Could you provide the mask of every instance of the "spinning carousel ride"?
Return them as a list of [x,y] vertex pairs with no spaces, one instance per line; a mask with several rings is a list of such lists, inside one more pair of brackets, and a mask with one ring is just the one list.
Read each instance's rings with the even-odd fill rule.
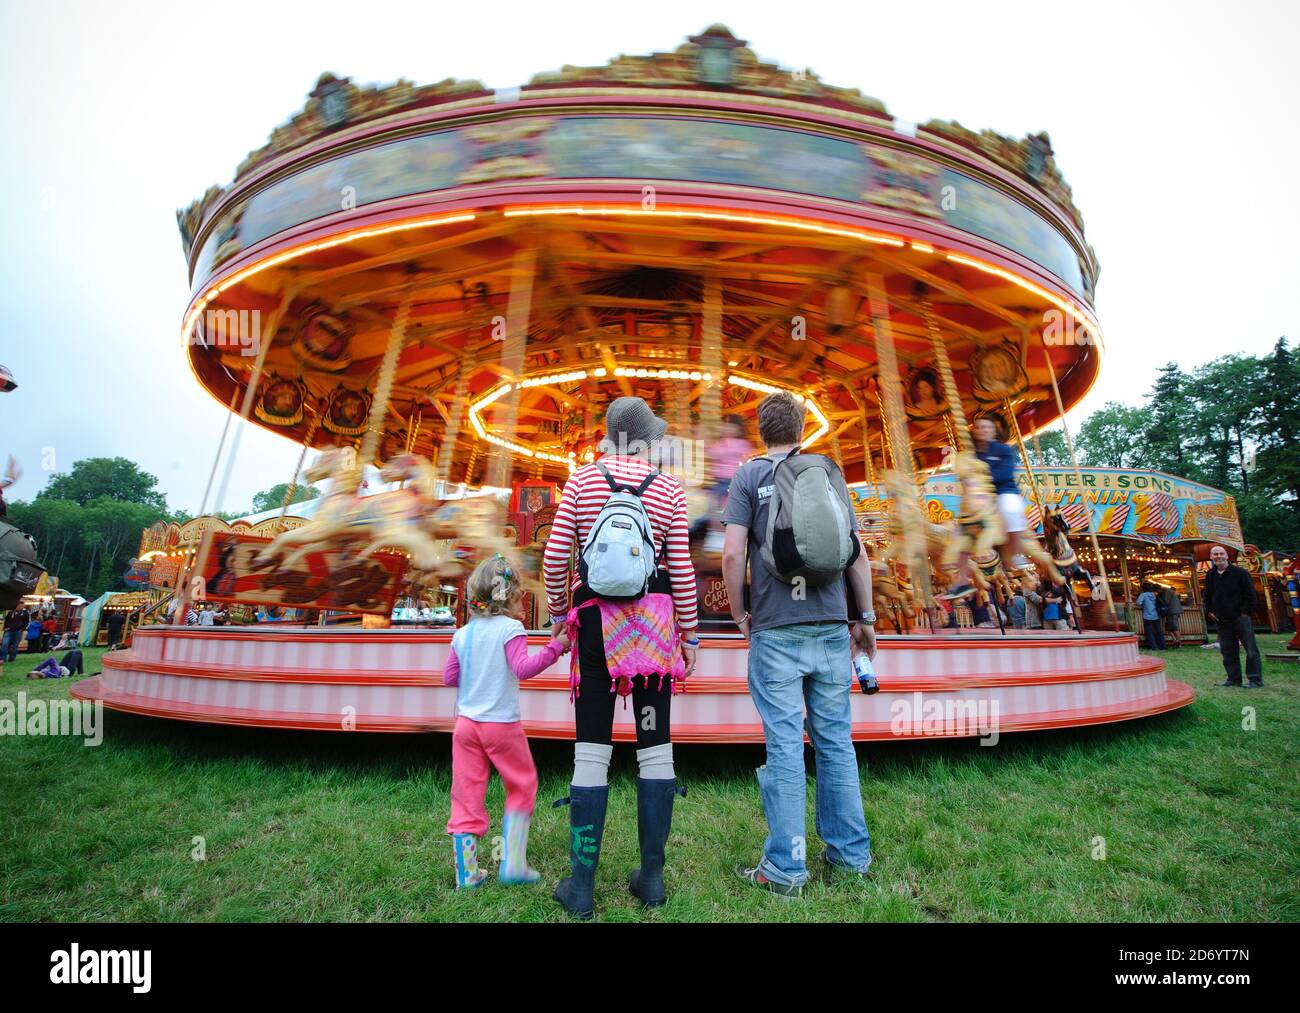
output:
[[[626,393],[642,396],[669,422],[677,455],[666,463],[706,512],[709,450],[729,416],[748,426],[764,394],[788,388],[809,408],[804,447],[833,457],[861,494],[862,516],[887,580],[914,573],[919,595],[931,601],[925,525],[918,484],[955,449],[964,461],[970,420],[991,414],[1017,438],[1062,416],[1098,379],[1103,345],[1092,305],[1098,266],[1044,133],[1016,140],[938,120],[917,126],[896,121],[877,100],[759,60],[743,41],[716,25],[672,51],[539,75],[522,88],[491,91],[474,81],[368,88],[325,74],[301,111],[244,161],[230,186],[213,188],[178,217],[194,288],[179,334],[199,387],[241,417],[324,453],[315,466],[351,511],[330,512],[244,558],[247,565],[306,566],[337,592],[326,550],[362,511],[370,550],[399,548],[422,578],[451,579],[480,551],[544,544],[558,491],[572,469],[595,455],[607,402]],[[448,633],[280,627],[146,629],[74,692],[121,710],[189,720],[299,728],[405,731],[451,730],[456,689],[440,685]],[[1121,721],[1178,708],[1193,697],[1121,632],[937,635],[918,623],[908,634],[880,636],[879,694],[852,696],[856,739],[980,733],[962,714],[993,714],[1000,731]],[[673,708],[678,741],[761,742],[762,728],[745,686],[746,646],[727,622],[706,623],[698,670]],[[532,736],[573,737],[565,662],[521,687],[523,722]],[[384,501],[361,495],[360,470],[371,463],[404,486]],[[700,558],[703,614],[727,615],[720,585]],[[449,490],[495,490],[509,503],[447,499]],[[212,574],[237,587],[233,549]],[[616,738],[633,739],[630,713],[615,724]],[[398,556],[374,553],[391,572]]]

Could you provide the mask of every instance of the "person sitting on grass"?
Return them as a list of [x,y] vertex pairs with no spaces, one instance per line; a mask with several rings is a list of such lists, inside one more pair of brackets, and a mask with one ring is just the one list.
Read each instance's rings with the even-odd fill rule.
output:
[[489,821],[484,802],[490,772],[494,766],[505,784],[506,798],[503,823],[504,857],[498,877],[503,884],[532,884],[542,877],[527,865],[527,840],[537,792],[537,773],[521,721],[518,682],[539,675],[569,649],[569,641],[561,632],[536,654],[528,656],[526,631],[522,623],[524,592],[516,563],[499,553],[477,565],[466,584],[470,621],[453,635],[450,654],[442,676],[444,685],[458,687],[452,746],[451,812],[446,831],[453,839],[457,889],[478,887],[487,879],[477,862],[477,841],[488,829]]
[[57,660],[51,656],[30,671],[26,677],[30,679],[45,678],[60,678],[69,675],[69,670],[61,666]]

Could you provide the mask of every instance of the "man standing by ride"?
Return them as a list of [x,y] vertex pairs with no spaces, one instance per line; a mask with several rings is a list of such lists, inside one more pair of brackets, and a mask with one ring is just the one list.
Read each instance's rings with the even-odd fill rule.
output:
[[[734,620],[750,643],[748,658],[749,690],[764,727],[767,763],[756,772],[769,831],[762,858],[755,868],[738,870],[744,879],[782,897],[799,897],[806,879],[804,716],[816,756],[816,828],[826,845],[825,862],[866,876],[871,862],[871,844],[863,810],[858,766],[851,736],[850,692],[855,654],[876,655],[869,565],[856,533],[857,523],[843,478],[832,461],[798,451],[805,424],[805,406],[791,394],[782,391],[766,397],[758,408],[759,431],[767,453],[741,466],[734,475],[723,519],[726,529],[722,569]],[[847,626],[846,574],[861,611],[853,617],[852,640]],[[821,523],[781,526],[799,517],[822,516]],[[749,564],[749,611],[745,611],[747,559]],[[834,569],[827,567],[828,552],[838,552]],[[832,533],[825,543],[810,541],[829,529]],[[790,579],[792,563],[804,563],[803,570]]]
[[1262,688],[1262,662],[1254,634],[1253,619],[1256,597],[1249,573],[1242,567],[1229,563],[1226,548],[1216,544],[1210,551],[1211,567],[1205,579],[1203,599],[1206,605],[1207,617],[1215,621],[1218,628],[1218,637],[1226,678],[1219,686],[1242,687],[1242,679],[1238,645],[1246,647],[1246,672],[1250,688]]
[[3,640],[0,644],[0,654],[3,654],[4,660],[11,662],[15,660],[20,644],[25,635],[31,616],[30,612],[24,608],[15,608],[5,615]]

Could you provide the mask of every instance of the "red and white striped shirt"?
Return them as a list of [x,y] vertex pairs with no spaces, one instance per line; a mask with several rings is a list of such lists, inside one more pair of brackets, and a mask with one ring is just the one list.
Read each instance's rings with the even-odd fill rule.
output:
[[[580,468],[570,477],[563,490],[543,556],[543,570],[551,617],[559,618],[567,612],[571,592],[581,585],[575,568],[571,588],[565,586],[571,551],[575,543],[580,547],[611,493],[609,484],[593,463]],[[688,526],[684,491],[678,479],[661,473],[641,495],[649,518],[658,553],[666,542],[666,564],[670,579],[678,628],[684,631],[694,629],[698,625],[696,580],[688,542]],[[639,458],[623,456],[608,456],[601,459],[615,481],[636,487],[653,469],[649,463]]]

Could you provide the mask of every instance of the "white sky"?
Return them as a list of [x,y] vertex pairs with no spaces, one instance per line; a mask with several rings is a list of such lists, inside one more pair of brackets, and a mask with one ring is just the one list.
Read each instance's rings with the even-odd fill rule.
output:
[[[830,84],[859,87],[904,120],[945,118],[1018,136],[1046,128],[1102,263],[1097,306],[1109,346],[1101,380],[1081,409],[1084,414],[1109,399],[1137,402],[1166,360],[1189,367],[1228,351],[1263,353],[1283,334],[1300,339],[1300,199],[1297,195],[1300,3],[975,2],[764,2],[546,3],[256,2],[96,2],[0,0],[0,193],[6,198],[0,230],[0,358],[21,385],[0,398],[0,451],[19,455],[27,472],[10,497],[30,499],[47,481],[41,463],[66,472],[82,456],[128,456],[157,476],[172,508],[198,509],[225,415],[190,376],[177,335],[188,292],[174,210],[232,176],[237,163],[301,106],[319,74],[328,69],[360,83],[478,78],[491,88],[521,85],[536,71],[604,63],[617,54],[669,50],[716,20],[726,24],[765,60],[810,68]],[[298,448],[249,425],[223,509],[248,509],[253,493],[290,478]]]

